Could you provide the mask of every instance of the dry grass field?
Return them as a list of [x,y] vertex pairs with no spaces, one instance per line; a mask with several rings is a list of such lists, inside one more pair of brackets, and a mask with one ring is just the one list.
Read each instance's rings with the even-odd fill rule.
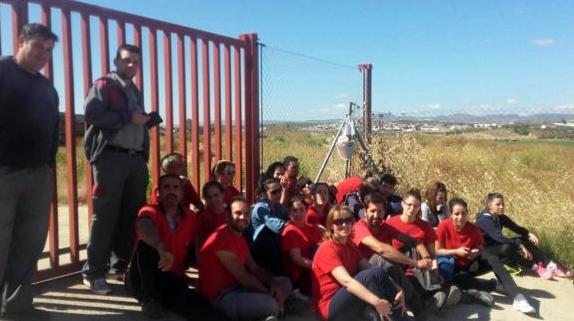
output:
[[[449,197],[462,197],[468,201],[472,215],[484,207],[484,198],[488,192],[497,191],[504,193],[507,208],[506,212],[517,222],[529,228],[542,238],[543,247],[572,268],[574,264],[574,253],[570,250],[574,241],[574,145],[574,140],[543,140],[523,137],[506,130],[494,130],[483,132],[449,136],[417,133],[374,135],[370,150],[373,157],[385,170],[394,174],[399,180],[398,191],[413,187],[417,187],[424,191],[426,185],[435,180],[444,181],[449,191]],[[263,153],[264,166],[289,154],[293,154],[300,159],[302,174],[314,178],[326,153],[335,133],[307,131],[295,128],[276,127],[267,129]],[[343,178],[343,161],[334,153],[321,180],[334,183]],[[359,160],[356,156],[352,163],[352,174],[360,175],[362,171]]]

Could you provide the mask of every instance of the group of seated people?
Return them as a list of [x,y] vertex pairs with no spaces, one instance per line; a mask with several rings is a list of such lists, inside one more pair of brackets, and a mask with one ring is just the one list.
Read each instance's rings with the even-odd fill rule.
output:
[[[570,276],[569,272],[541,251],[538,237],[513,221],[504,211],[504,196],[499,193],[489,193],[486,198],[486,208],[478,213],[474,224],[468,220],[469,208],[463,198],[448,199],[446,186],[438,181],[427,186],[424,200],[419,189],[412,188],[400,195],[394,190],[398,180],[390,173],[377,177],[350,177],[334,186],[299,176],[299,161],[292,156],[271,164],[266,172],[261,174],[257,201],[250,205],[233,184],[235,165],[229,161],[220,161],[213,168],[212,179],[203,186],[201,194],[205,202],[201,202],[185,174],[185,159],[176,152],[161,159],[163,172],[150,203],[140,210],[137,223],[138,241],[125,282],[126,289],[141,302],[143,312],[150,317],[161,317],[166,309],[179,313],[191,320],[275,320],[285,314],[285,303],[290,300],[309,301],[321,320],[409,320],[408,311],[418,320],[423,320],[457,303],[494,305],[494,298],[490,293],[495,291],[513,298],[513,308],[527,314],[536,313],[509,273],[518,269],[535,273],[546,279]],[[198,268],[198,291],[189,288],[185,271],[192,264]],[[517,238],[510,238],[501,233],[504,226],[517,234]],[[496,279],[476,278],[490,271],[494,272]]]

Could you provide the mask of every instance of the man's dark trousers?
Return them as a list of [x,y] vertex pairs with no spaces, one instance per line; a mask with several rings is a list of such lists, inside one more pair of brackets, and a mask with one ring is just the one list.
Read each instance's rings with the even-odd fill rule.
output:
[[104,278],[109,269],[111,273],[122,272],[127,267],[135,241],[135,229],[134,225],[139,209],[146,203],[146,193],[148,181],[148,168],[143,153],[129,153],[125,150],[106,148],[92,165],[94,178],[93,197],[93,214],[89,240],[87,249],[88,259],[82,271],[84,277],[90,280]]
[[31,282],[35,271],[37,261],[42,252],[46,241],[49,219],[49,209],[53,191],[52,183],[53,181],[52,172],[48,164],[34,168],[15,168],[7,166],[0,166],[0,303],[6,307],[6,311],[16,312],[32,307],[32,299]]

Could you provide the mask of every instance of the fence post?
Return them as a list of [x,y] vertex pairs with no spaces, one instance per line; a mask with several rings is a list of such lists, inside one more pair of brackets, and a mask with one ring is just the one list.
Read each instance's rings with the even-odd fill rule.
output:
[[361,64],[357,66],[363,75],[363,93],[364,131],[364,136],[368,143],[371,144],[372,128],[372,107],[371,102],[372,94],[372,78],[371,76],[372,64]]

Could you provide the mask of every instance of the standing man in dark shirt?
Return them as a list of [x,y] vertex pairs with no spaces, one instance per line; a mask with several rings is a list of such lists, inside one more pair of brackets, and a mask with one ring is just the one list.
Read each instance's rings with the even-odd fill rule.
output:
[[106,281],[106,273],[122,276],[130,259],[135,237],[134,223],[139,209],[145,204],[148,179],[147,161],[149,154],[149,137],[148,128],[156,125],[160,122],[159,115],[145,114],[142,94],[132,81],[139,69],[141,56],[140,48],[124,44],[118,48],[114,62],[116,70],[95,81],[86,98],[85,105],[85,119],[89,126],[85,136],[85,153],[92,166],[94,178],[93,195],[93,215],[87,251],[87,261],[82,271],[85,284],[96,294],[108,294],[110,289]]
[[49,62],[57,37],[48,28],[40,24],[28,24],[23,26],[19,36],[16,56],[0,57],[0,296],[1,314],[19,319],[27,315],[38,313],[32,305],[31,281],[36,268],[36,264],[45,244],[49,219],[49,206],[52,199],[52,170],[58,145],[59,126],[58,95],[52,84],[39,71]]

